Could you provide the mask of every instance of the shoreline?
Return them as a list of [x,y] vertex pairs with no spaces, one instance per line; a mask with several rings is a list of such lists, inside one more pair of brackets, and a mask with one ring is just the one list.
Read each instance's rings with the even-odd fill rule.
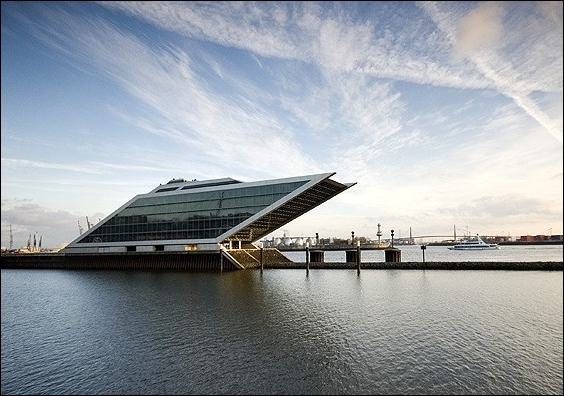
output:
[[167,271],[236,271],[250,269],[297,269],[306,270],[313,269],[400,270],[501,270],[524,271],[563,271],[563,261],[526,261],[522,262],[498,261],[401,261],[401,257],[386,254],[384,261],[362,261],[355,250],[340,262],[324,261],[322,257],[307,261],[294,261],[280,254],[274,255],[266,254],[262,257],[243,256],[244,260],[238,258],[242,266],[237,266],[217,254],[202,252],[171,252],[131,253],[82,254],[46,253],[20,254],[2,254],[0,269],[56,269],[79,270],[123,270],[142,271],[146,270]]
[[42,254],[6,255],[2,254],[1,269],[52,269],[75,270],[123,270],[144,271],[148,270],[165,271],[230,271],[262,269],[296,269],[305,270],[340,269],[373,270],[500,270],[523,271],[563,271],[563,261],[507,262],[482,262],[474,261],[452,262],[374,262],[317,262],[271,261],[255,262],[243,269],[217,265],[218,263],[213,264],[193,265],[186,261],[186,255],[148,255],[134,256],[122,255],[111,255],[99,261],[100,257],[86,256],[84,261],[79,256],[67,257],[61,254]]

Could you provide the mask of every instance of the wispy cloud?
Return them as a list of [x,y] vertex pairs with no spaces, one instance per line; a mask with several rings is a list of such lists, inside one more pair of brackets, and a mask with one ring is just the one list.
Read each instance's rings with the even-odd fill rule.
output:
[[[348,214],[361,209],[354,222],[365,215],[402,219],[445,217],[444,208],[460,214],[479,212],[479,206],[497,198],[532,214],[528,205],[547,207],[547,213],[558,213],[555,207],[562,204],[562,88],[562,2],[426,2],[408,3],[380,2],[145,2],[39,3],[3,5],[3,49],[5,39],[29,39],[62,70],[71,69],[87,90],[82,95],[69,88],[68,95],[86,102],[75,105],[82,110],[96,103],[96,122],[62,120],[50,127],[68,138],[42,136],[49,127],[19,124],[3,109],[2,142],[2,184],[29,197],[35,184],[45,190],[46,179],[60,186],[78,184],[86,177],[92,185],[115,185],[119,191],[102,211],[114,209],[130,191],[119,183],[148,187],[169,177],[215,178],[228,176],[244,180],[337,171],[341,179],[359,183],[334,201]],[[88,194],[101,200],[101,194],[90,188]],[[3,83],[3,97],[14,94]],[[60,197],[52,195],[47,206]]]
[[[562,57],[558,51],[552,51],[544,46],[548,43],[561,41],[562,31],[562,4],[541,5],[541,2],[528,4],[520,7],[511,2],[486,2],[469,11],[454,24],[444,21],[441,12],[433,6],[425,4],[424,7],[447,35],[453,41],[455,53],[472,62],[480,73],[502,94],[510,98],[561,143],[563,143],[561,121],[553,120],[540,110],[530,95],[536,90],[562,92]],[[504,26],[504,18],[513,18],[510,32]],[[544,38],[539,41],[539,34]],[[519,12],[512,12],[517,8]]]

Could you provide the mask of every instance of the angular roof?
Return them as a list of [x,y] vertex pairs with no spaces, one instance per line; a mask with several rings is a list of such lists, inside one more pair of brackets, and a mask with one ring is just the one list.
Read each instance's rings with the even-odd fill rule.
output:
[[[286,197],[276,202],[250,218],[241,224],[219,237],[223,240],[232,240],[255,241],[260,239],[323,203],[356,184],[357,183],[340,183],[330,179],[335,173],[327,173],[293,178],[291,180],[309,180],[305,184]],[[290,179],[278,179],[265,182],[266,183],[274,183]]]

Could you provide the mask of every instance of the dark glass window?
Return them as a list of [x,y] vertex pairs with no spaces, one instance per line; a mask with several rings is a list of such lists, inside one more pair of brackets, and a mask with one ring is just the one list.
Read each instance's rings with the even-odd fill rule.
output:
[[208,239],[217,237],[276,202],[306,183],[305,181],[278,184],[242,187],[216,191],[188,191],[178,194],[140,197],[95,230],[77,242],[79,243],[145,241],[195,239]]

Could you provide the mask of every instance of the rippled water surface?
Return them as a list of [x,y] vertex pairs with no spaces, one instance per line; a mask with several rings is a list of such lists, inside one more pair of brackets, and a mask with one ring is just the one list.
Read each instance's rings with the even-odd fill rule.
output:
[[281,270],[251,270],[223,273],[175,273],[108,271],[2,270],[1,333],[1,394],[425,394],[563,394],[563,280],[562,271],[482,271],[364,270],[359,274],[352,270]]

